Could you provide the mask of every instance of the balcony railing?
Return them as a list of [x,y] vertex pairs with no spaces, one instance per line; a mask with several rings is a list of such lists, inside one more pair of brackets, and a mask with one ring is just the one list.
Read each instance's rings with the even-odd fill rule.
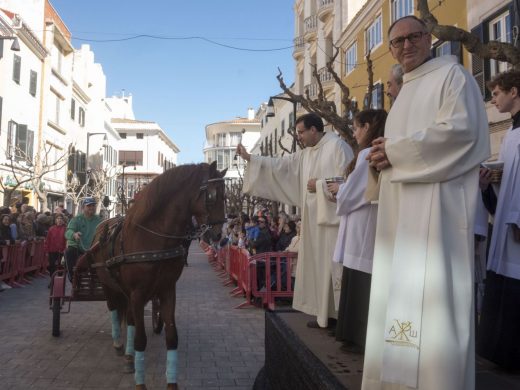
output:
[[305,41],[303,36],[299,36],[299,37],[294,38],[293,43],[294,44],[293,51],[293,55],[303,52],[305,45]]
[[331,84],[334,80],[334,79],[331,72],[325,67],[323,67],[318,70],[319,79],[323,86],[325,86]]
[[313,33],[316,33],[317,31],[318,20],[317,15],[313,15],[308,17],[304,20],[304,29],[305,35]]
[[332,12],[334,5],[334,0],[319,0],[318,5],[318,15],[319,19],[323,22],[326,20],[328,16],[332,14]]

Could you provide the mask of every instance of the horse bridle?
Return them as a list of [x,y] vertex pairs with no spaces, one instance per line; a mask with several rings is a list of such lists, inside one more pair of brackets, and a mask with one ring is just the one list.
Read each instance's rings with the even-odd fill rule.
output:
[[[171,235],[166,234],[157,232],[144,226],[140,224],[134,224],[139,228],[147,232],[160,237],[165,238],[188,240],[198,239],[200,238],[215,225],[222,224],[226,222],[224,218],[223,220],[211,221],[206,222],[205,224],[201,224],[199,228],[183,236]],[[209,184],[214,183],[224,183],[225,179],[223,178],[215,178],[211,179],[208,179],[203,182],[199,188],[199,197],[201,193],[205,194],[205,199],[206,211],[209,204],[210,206],[216,202],[216,193],[214,194],[208,192]]]

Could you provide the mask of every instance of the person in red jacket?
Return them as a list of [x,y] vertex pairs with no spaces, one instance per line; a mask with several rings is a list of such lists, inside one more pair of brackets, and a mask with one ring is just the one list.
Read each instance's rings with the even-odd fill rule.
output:
[[65,232],[66,228],[64,216],[61,214],[56,214],[55,219],[55,224],[49,228],[44,244],[44,250],[45,254],[48,254],[48,259],[49,263],[48,270],[51,276],[56,271],[56,265],[60,262],[63,255],[66,247],[66,243]]

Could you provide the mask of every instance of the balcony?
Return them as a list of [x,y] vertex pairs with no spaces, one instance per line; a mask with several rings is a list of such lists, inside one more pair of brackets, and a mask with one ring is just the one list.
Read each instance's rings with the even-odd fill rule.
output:
[[334,0],[319,0],[318,3],[318,17],[320,21],[324,22],[328,21],[327,20],[332,14],[334,6]]
[[318,19],[317,15],[312,15],[314,16],[307,17],[304,21],[304,34],[306,41],[315,37],[317,33]]
[[299,36],[293,39],[293,58],[297,60],[303,56],[304,52],[305,45],[305,41],[303,36]]
[[306,96],[308,92],[309,98],[314,99],[318,97],[318,84],[314,83],[307,85],[306,85],[304,89]]
[[318,70],[319,79],[324,89],[328,89],[334,85],[334,79],[331,72],[325,67],[323,67]]

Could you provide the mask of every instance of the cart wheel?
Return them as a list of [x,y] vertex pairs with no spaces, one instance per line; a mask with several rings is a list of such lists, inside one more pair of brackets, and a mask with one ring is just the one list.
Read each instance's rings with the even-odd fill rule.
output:
[[159,334],[162,332],[163,325],[163,321],[160,314],[160,303],[158,298],[153,298],[152,301],[152,325],[154,333]]
[[58,298],[54,298],[52,304],[53,321],[52,322],[52,336],[57,337],[61,336],[60,335],[60,324],[61,306],[60,299]]

